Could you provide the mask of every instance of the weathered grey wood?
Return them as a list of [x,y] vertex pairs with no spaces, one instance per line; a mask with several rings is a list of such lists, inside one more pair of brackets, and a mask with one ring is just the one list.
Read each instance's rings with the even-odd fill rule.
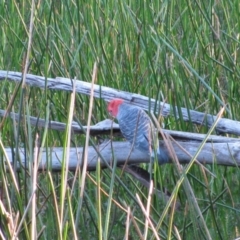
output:
[[[90,131],[91,135],[98,135],[110,133],[111,127],[115,131],[120,132],[119,125],[115,123],[113,123],[111,119],[107,119],[103,121],[103,125],[100,121],[100,123],[90,127]],[[46,120],[44,119],[34,117],[30,116],[29,117],[25,116],[24,115],[25,119],[29,118],[30,122],[30,124],[39,128],[44,127],[45,127],[45,124]],[[66,124],[61,122],[53,121],[50,120],[48,124],[48,128],[51,129],[59,131],[64,131],[66,128]],[[76,134],[84,134],[87,129],[87,126],[83,126],[81,127],[77,122],[73,121],[72,124],[72,132]],[[18,121],[19,119],[19,114],[17,113],[10,112],[7,116],[16,121]],[[5,110],[0,110],[0,116],[5,116],[6,112]],[[23,119],[23,115],[20,119]]]
[[[204,147],[198,157],[198,161],[204,164],[211,164],[215,163],[220,165],[233,166],[240,166],[240,145],[239,141],[234,143],[206,143]],[[130,144],[127,142],[114,142],[111,144],[109,140],[99,146],[99,151],[102,157],[107,163],[112,164],[113,157],[112,153],[114,152],[114,156],[117,161],[117,165],[123,165],[128,158],[128,164],[148,163],[150,160],[148,155],[143,153],[138,150],[133,150],[129,158],[129,155],[131,148]],[[39,170],[46,170],[49,163],[51,163],[51,169],[54,171],[60,171],[62,167],[61,165],[61,161],[63,157],[63,148],[48,148],[47,150],[43,148],[42,156],[41,160],[39,164]],[[69,170],[75,171],[77,166],[82,166],[83,148],[79,147],[80,148],[70,148],[69,160]],[[88,149],[88,160],[87,169],[94,172],[98,159],[100,159],[102,168],[107,166],[104,161],[101,160],[98,153],[94,148],[90,146]],[[194,155],[199,147],[199,142],[178,142],[189,154]],[[180,163],[188,163],[192,158],[185,153],[173,142],[173,147],[175,151]],[[28,157],[25,158],[23,148],[20,151],[20,158],[23,165],[25,166],[25,160],[29,161]],[[10,148],[6,148],[7,155],[10,162],[12,163],[13,160],[12,151]],[[113,149],[110,147],[113,146]]]
[[[163,116],[167,116],[176,112],[176,116],[178,119],[178,110],[172,106],[166,103],[160,102],[156,103],[154,99],[150,99],[147,97],[137,94],[130,93],[103,86],[95,85],[94,88],[94,96],[98,98],[101,97],[107,101],[109,101],[114,98],[121,98],[133,104],[141,107],[146,110],[149,110],[149,101],[151,104],[151,110],[155,109],[156,106],[156,112],[161,112]],[[30,74],[27,74],[26,79],[26,83],[32,86],[36,86],[41,88],[45,88],[45,83],[48,89],[71,91],[73,84],[71,79],[63,78],[51,78],[38,76]],[[209,127],[212,125],[216,118],[216,116],[211,115],[192,110],[188,110],[185,108],[181,108],[181,113],[183,120],[187,121],[192,120],[190,121],[196,124],[205,124]],[[222,118],[218,123],[216,129],[220,133],[227,133],[231,134],[240,135],[240,122],[231,120],[230,119]],[[0,80],[4,80],[6,79],[14,81],[20,82],[22,78],[22,73],[9,71],[0,71]],[[87,82],[76,80],[76,92],[83,94],[90,95],[91,83]]]
[[[92,136],[97,135],[104,135],[109,134],[111,133],[111,129],[113,129],[113,133],[120,133],[120,129],[118,124],[114,122],[110,119],[106,119],[102,121],[93,126],[90,126],[90,133]],[[189,141],[202,141],[206,136],[205,134],[193,133],[177,131],[163,129],[163,133],[171,135],[175,140]],[[230,142],[235,142],[239,141],[240,143],[240,139],[236,138],[232,138],[220,136],[212,135],[206,140],[209,142],[219,143]],[[55,121],[49,121],[48,126],[49,129],[51,129],[59,131],[64,131],[66,128],[66,124],[64,123],[59,122]],[[73,121],[72,126],[72,132],[76,134],[84,134],[88,126],[84,126],[80,127],[78,123]],[[38,118],[30,116],[29,117],[31,125],[39,127],[45,127],[45,119]],[[19,117],[19,114],[11,112],[7,115],[16,121],[18,121]],[[0,116],[4,116],[6,114],[6,110],[0,110]],[[27,118],[26,115],[25,118]]]

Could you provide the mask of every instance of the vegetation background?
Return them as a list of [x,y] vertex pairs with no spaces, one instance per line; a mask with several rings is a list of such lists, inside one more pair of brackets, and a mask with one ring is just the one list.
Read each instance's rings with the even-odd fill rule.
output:
[[[98,62],[97,84],[148,96],[157,100],[165,101],[178,107],[184,107],[216,115],[224,102],[230,110],[225,112],[225,117],[235,120],[239,119],[240,81],[239,57],[240,9],[240,0],[212,0],[208,1],[192,0],[158,1],[104,0],[100,1],[88,0],[37,1],[23,0],[2,1],[0,3],[0,70],[20,71],[24,70],[29,39],[30,17],[32,11],[34,17],[33,32],[29,60],[28,73],[49,77],[59,76],[91,81],[94,63]],[[205,167],[215,175],[210,175],[201,170],[199,166],[193,166],[186,177],[191,185],[197,205],[192,207],[185,189],[181,185],[174,189],[179,177],[171,164],[161,166],[157,171],[157,179],[161,186],[165,186],[176,195],[182,206],[180,210],[174,211],[154,195],[151,204],[151,217],[154,227],[145,224],[146,219],[136,200],[137,192],[145,206],[147,202],[148,191],[128,175],[113,167],[113,171],[105,170],[89,173],[84,183],[80,170],[73,173],[63,171],[59,173],[47,172],[34,174],[30,164],[17,173],[8,173],[3,161],[4,147],[18,148],[23,147],[28,158],[32,162],[36,135],[38,132],[40,145],[44,147],[67,146],[69,130],[64,133],[46,129],[38,129],[25,120],[18,124],[6,118],[1,128],[1,167],[0,171],[1,193],[1,212],[0,225],[2,238],[11,239],[15,233],[20,239],[155,239],[153,228],[161,239],[234,239],[240,235],[240,173],[239,168],[218,166],[214,164]],[[2,81],[0,85],[0,109],[7,109],[24,114],[64,122],[69,121],[71,93],[38,88]],[[185,131],[206,133],[208,129],[203,126],[196,126],[173,116],[164,119],[165,128]],[[83,126],[87,123],[89,104],[89,96],[76,95],[74,116]],[[98,99],[94,101],[91,123],[94,124],[108,117],[105,102]],[[86,136],[71,136],[71,146],[83,146]],[[136,221],[129,220],[128,209]],[[201,220],[196,213],[199,209],[203,215]],[[72,184],[66,184],[66,175],[68,180],[74,179]],[[85,184],[84,196],[80,194]],[[32,184],[37,177],[37,185]],[[96,144],[98,139],[91,138]]]

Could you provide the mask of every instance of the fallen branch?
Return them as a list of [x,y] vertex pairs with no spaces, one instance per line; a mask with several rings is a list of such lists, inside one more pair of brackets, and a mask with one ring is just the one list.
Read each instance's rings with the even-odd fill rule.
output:
[[[118,124],[109,119],[106,119],[90,127],[90,133],[92,136],[101,135],[106,135],[112,133],[110,132],[116,133],[120,133],[120,129]],[[170,135],[176,140],[187,141],[201,141],[205,138],[206,134],[192,133],[179,131],[167,130],[163,129],[163,133]],[[234,142],[240,142],[240,139],[236,138],[225,137],[221,136],[212,135],[207,139],[209,140],[206,141],[215,143]],[[38,128],[45,127],[46,123],[45,125],[46,120],[44,119],[34,117],[30,116],[29,117],[25,116],[23,116],[27,119],[29,118],[31,125],[38,127]],[[48,126],[49,129],[60,131],[64,131],[66,128],[66,124],[64,123],[59,122],[55,121],[49,121]],[[78,123],[73,121],[71,131],[72,129],[72,133],[79,134],[85,134],[87,127],[88,126],[79,126],[79,124]],[[19,119],[19,114],[11,112],[7,115],[7,116],[16,121],[20,120]],[[5,110],[0,110],[0,116],[5,116],[5,114],[7,114]],[[112,129],[113,131],[110,130]]]
[[[220,165],[235,166],[240,165],[240,139],[217,136],[211,135],[208,140],[203,149],[198,157],[198,161],[205,164],[211,164],[215,162]],[[178,141],[176,143],[172,142],[175,152],[180,163],[188,163],[191,159],[191,155],[193,156],[200,146],[200,142],[205,138],[205,134],[190,133],[166,130],[163,130],[164,133],[170,135]],[[52,159],[52,169],[55,171],[60,171],[62,166],[61,165],[62,154],[63,148],[52,148],[54,149],[43,150],[43,154],[40,163],[39,169],[44,170],[48,165],[47,159]],[[110,134],[112,127],[113,129],[113,133],[120,133],[119,124],[114,123],[109,118],[93,126],[90,127],[90,134],[93,135]],[[130,144],[126,142],[113,142],[114,153],[119,165],[124,164],[130,152]],[[77,149],[73,148],[69,150],[71,155],[70,157],[71,161],[69,165],[69,170],[75,170],[79,163],[81,167],[83,147]],[[149,163],[149,156],[135,149],[131,154],[130,158],[128,161],[129,164]],[[99,155],[93,147],[89,147],[88,167],[87,165],[88,170],[95,170],[96,162],[99,156]],[[100,153],[109,165],[113,158],[110,144],[100,146]],[[66,124],[54,121],[50,121],[48,126],[52,129],[63,131],[65,130]],[[45,127],[45,120],[29,116],[29,118],[32,125],[39,127]],[[72,123],[72,131],[76,133],[84,134],[87,127],[85,126],[80,126],[75,122]],[[161,146],[161,150],[167,153],[170,160],[170,155],[168,154],[166,145],[162,141]],[[18,120],[18,114],[14,113],[10,113],[7,115],[14,120]],[[11,163],[13,158],[11,149],[6,149]],[[21,154],[22,164],[26,161],[27,157]],[[0,110],[0,115],[4,115],[6,112],[4,110]],[[106,167],[106,163],[102,162],[102,167]],[[180,144],[184,151],[176,144]],[[47,157],[48,152],[51,155]]]
[[[121,98],[133,104],[141,107],[146,110],[149,110],[149,100],[151,104],[151,110],[157,113],[161,112],[161,114],[165,117],[169,115],[175,115],[176,119],[181,115],[184,121],[190,121],[196,124],[211,126],[215,120],[216,116],[199,112],[192,110],[188,110],[185,108],[180,108],[181,112],[179,115],[178,108],[162,102],[157,102],[153,99],[140,95],[117,90],[112,88],[101,86],[94,84],[94,97],[98,98],[102,98],[107,101],[109,101],[114,98]],[[72,91],[73,83],[71,79],[63,78],[51,78],[38,76],[30,74],[26,74],[26,84],[33,86],[39,87],[45,89],[45,83],[48,89]],[[220,133],[227,133],[231,134],[240,135],[240,122],[231,120],[229,119],[223,118],[217,123],[216,130]],[[22,80],[22,73],[18,72],[8,71],[0,71],[0,80],[9,80],[19,82]],[[76,83],[76,92],[87,95],[90,95],[91,83],[86,82],[77,80]]]
[[[112,142],[113,149],[112,150],[110,140],[106,143],[102,143],[99,147],[99,151],[96,151],[94,147],[90,146],[88,148],[88,154],[87,171],[95,171],[98,159],[100,158],[102,168],[106,168],[108,163],[111,166],[113,158],[113,152],[118,165],[123,165],[127,158],[128,160],[128,164],[132,164],[149,163],[150,160],[148,155],[136,149],[132,151],[129,160],[128,158],[131,148],[130,144],[127,142]],[[206,143],[203,148],[198,157],[198,161],[203,164],[216,164],[228,166],[240,166],[240,142],[234,142],[232,143]],[[63,155],[63,148],[49,148],[47,149],[42,149],[42,157],[39,163],[39,170],[43,171],[49,168],[55,171],[61,171]],[[179,147],[176,143],[172,142],[174,150],[180,163],[189,163],[191,159],[191,155],[195,154],[199,146],[199,142],[178,142],[182,148],[186,150],[188,154]],[[85,148],[80,147],[76,148],[70,148],[69,159],[70,159],[68,169],[73,172],[78,166],[82,167],[82,161],[84,149]],[[29,158],[25,154],[24,149],[20,149],[20,160],[22,165],[25,166],[25,162],[29,163]],[[13,164],[13,152],[11,148],[7,148],[5,150],[9,161]],[[166,151],[165,145],[162,141],[161,146],[162,150]]]

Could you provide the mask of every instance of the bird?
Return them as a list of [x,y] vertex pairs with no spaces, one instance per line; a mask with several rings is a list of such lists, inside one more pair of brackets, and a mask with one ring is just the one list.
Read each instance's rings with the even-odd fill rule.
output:
[[159,145],[155,151],[154,147],[154,143],[157,137],[157,134],[151,119],[145,111],[141,108],[125,102],[123,99],[116,98],[112,100],[108,103],[107,110],[111,116],[117,119],[119,124],[120,130],[124,138],[128,141],[137,149],[150,155],[152,159],[155,159],[155,154],[159,164],[163,164],[168,162],[169,158],[165,150],[164,150]]

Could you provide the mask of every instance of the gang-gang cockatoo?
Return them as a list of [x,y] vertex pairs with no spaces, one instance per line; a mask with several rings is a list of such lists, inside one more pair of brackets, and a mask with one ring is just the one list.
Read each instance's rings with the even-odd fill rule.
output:
[[155,136],[155,129],[151,120],[144,110],[139,107],[126,103],[121,99],[114,99],[109,102],[107,108],[108,112],[114,117],[118,120],[119,126],[123,136],[136,148],[146,153],[149,153],[152,158],[154,158],[154,151],[157,153],[157,157],[159,164],[162,164],[168,162],[168,157],[165,151],[161,150],[159,146],[155,151],[154,150],[153,144]]

